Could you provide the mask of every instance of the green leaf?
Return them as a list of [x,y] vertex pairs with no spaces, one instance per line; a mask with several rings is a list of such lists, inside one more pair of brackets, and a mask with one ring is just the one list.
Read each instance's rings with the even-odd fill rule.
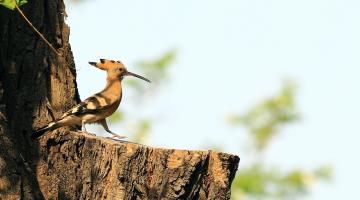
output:
[[5,7],[10,9],[13,10],[15,9],[17,3],[20,6],[28,2],[26,1],[28,0],[0,0],[0,5],[6,6]]

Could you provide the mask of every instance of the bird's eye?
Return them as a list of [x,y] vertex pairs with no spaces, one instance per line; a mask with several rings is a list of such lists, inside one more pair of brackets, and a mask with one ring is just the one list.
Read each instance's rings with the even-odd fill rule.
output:
[[124,70],[122,69],[121,67],[119,70],[120,72]]

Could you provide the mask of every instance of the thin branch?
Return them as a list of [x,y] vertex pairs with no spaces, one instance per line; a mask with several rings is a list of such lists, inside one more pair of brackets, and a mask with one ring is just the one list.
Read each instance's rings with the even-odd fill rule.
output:
[[42,34],[35,28],[31,22],[25,15],[19,7],[16,1],[17,0],[14,0],[15,4],[17,10],[24,19],[29,25],[41,38],[56,54],[60,56],[60,54],[52,45],[43,35],[44,34]]

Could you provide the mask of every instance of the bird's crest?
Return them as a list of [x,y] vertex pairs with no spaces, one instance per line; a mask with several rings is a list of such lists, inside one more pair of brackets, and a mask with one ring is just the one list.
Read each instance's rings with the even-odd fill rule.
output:
[[108,70],[114,68],[120,68],[118,67],[124,68],[124,66],[122,62],[118,61],[104,59],[100,59],[100,62],[89,62],[89,64],[98,68],[102,70]]
[[100,62],[89,62],[89,64],[94,66],[100,69],[105,70],[106,70],[108,75],[108,79],[114,79],[112,80],[118,79],[122,80],[124,76],[133,76],[141,79],[150,83],[150,80],[144,77],[134,73],[128,71],[125,67],[122,62],[118,61],[104,59],[100,59]]

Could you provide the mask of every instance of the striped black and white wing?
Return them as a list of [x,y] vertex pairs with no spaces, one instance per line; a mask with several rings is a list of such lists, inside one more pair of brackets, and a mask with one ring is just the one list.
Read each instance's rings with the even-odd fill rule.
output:
[[101,105],[98,100],[96,96],[92,96],[88,98],[74,107],[63,114],[62,118],[64,118],[68,116],[81,116],[87,114],[97,114],[107,109],[107,108],[112,105],[107,104]]

